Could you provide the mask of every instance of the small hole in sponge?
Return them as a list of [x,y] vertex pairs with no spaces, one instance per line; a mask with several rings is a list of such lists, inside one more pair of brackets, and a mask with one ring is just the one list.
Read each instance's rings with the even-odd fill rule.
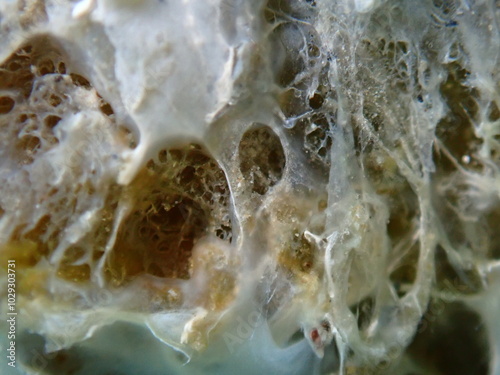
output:
[[61,117],[53,115],[48,115],[50,116],[45,117],[44,122],[46,126],[50,129],[52,129],[61,121]]
[[61,74],[66,74],[66,66],[64,62],[59,62],[57,69],[58,73]]
[[48,102],[51,106],[55,107],[59,106],[62,102],[62,99],[58,96],[53,94],[49,96]]
[[29,164],[33,162],[33,157],[37,150],[40,146],[40,140],[38,137],[30,135],[26,135],[20,138],[16,144],[16,150],[18,151],[21,164]]
[[114,112],[110,104],[105,102],[102,102],[104,103],[100,106],[100,110],[107,116],[110,116],[114,114]]
[[285,165],[285,157],[284,150],[279,137],[270,127],[260,124],[254,124],[242,137],[239,147],[240,171],[253,191],[260,195],[266,194],[269,189],[281,180]]
[[51,74],[55,73],[56,69],[53,62],[51,60],[47,59],[38,63],[37,65],[40,75],[44,75]]
[[15,102],[12,98],[5,96],[1,97],[0,98],[0,114],[6,114],[10,112],[13,108],[15,104]]
[[319,93],[315,93],[309,100],[309,106],[313,109],[318,109],[322,107],[324,100],[323,95],[322,97]]
[[91,89],[92,87],[90,83],[87,79],[80,75],[75,73],[71,73],[70,76],[74,84],[78,86],[83,87],[87,89]]
[[[195,145],[190,145],[186,147],[159,151],[158,155],[159,163],[150,160],[129,187],[127,193],[135,202],[132,211],[121,225],[114,248],[107,261],[107,276],[109,281],[118,286],[142,274],[173,279],[190,279],[192,264],[191,257],[193,248],[200,238],[210,233],[229,242],[231,237],[231,223],[228,218],[229,190],[225,175],[215,160],[200,147]],[[217,202],[207,199],[207,195],[217,195]]]

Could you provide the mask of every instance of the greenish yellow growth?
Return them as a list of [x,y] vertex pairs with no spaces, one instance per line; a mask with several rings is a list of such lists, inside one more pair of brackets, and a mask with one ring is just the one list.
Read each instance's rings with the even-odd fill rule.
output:
[[314,272],[315,261],[315,250],[313,245],[304,237],[303,233],[299,233],[298,231],[294,231],[291,240],[289,247],[282,250],[279,255],[278,260],[279,264],[294,275],[298,275],[300,273],[305,273]]
[[4,245],[0,245],[0,260],[2,269],[6,270],[7,266],[8,260],[15,260],[17,269],[21,268],[25,268],[32,267],[37,264],[41,257],[41,255],[38,251],[39,247],[37,243],[33,241],[25,239],[21,239],[23,240],[12,241]]

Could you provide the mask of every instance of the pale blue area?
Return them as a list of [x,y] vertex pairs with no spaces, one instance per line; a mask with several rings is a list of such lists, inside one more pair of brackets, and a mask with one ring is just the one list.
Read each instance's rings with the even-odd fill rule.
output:
[[[302,375],[321,374],[321,363],[304,339],[298,341],[285,348],[278,348],[273,342],[266,325],[258,326],[249,339],[238,343],[229,348],[226,341],[220,340],[211,344],[203,354],[195,355],[190,362],[186,364],[186,357],[158,340],[146,328],[128,323],[117,323],[100,330],[90,339],[76,345],[71,349],[50,355],[44,354],[44,339],[38,335],[25,333],[18,339],[18,359],[31,367],[30,373],[44,375],[139,375],[200,375],[204,374],[235,375],[271,374],[276,375]],[[8,372],[9,369],[2,368],[2,375],[11,375],[25,374],[21,370]]]

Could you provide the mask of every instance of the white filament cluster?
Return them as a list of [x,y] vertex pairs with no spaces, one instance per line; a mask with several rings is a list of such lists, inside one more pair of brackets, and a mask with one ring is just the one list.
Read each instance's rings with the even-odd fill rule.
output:
[[[212,0],[208,1],[98,0],[89,1],[33,0],[0,3],[0,208],[0,250],[9,255],[38,248],[37,262],[28,266],[27,275],[43,275],[44,291],[19,295],[25,316],[23,329],[42,335],[49,351],[79,347],[92,352],[125,331],[123,323],[143,327],[136,333],[163,354],[146,365],[153,374],[168,369],[169,373],[345,373],[383,373],[389,361],[395,374],[418,369],[405,353],[432,302],[451,294],[451,301],[467,304],[484,321],[490,348],[490,374],[500,373],[498,325],[494,317],[498,307],[499,238],[495,233],[496,220],[500,218],[500,109],[498,57],[500,9],[495,1],[301,0]],[[465,285],[467,292],[443,290],[441,281]],[[444,269],[452,268],[458,277],[449,279]],[[30,363],[23,364],[28,373],[37,371]],[[82,366],[81,375],[95,370]],[[170,253],[175,245],[183,255]]]

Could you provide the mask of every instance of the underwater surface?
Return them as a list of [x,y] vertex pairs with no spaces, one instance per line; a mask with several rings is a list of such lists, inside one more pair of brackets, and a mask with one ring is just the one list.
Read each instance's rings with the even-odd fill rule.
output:
[[84,375],[189,374],[500,375],[500,1],[487,0],[0,0],[0,341],[2,374]]

